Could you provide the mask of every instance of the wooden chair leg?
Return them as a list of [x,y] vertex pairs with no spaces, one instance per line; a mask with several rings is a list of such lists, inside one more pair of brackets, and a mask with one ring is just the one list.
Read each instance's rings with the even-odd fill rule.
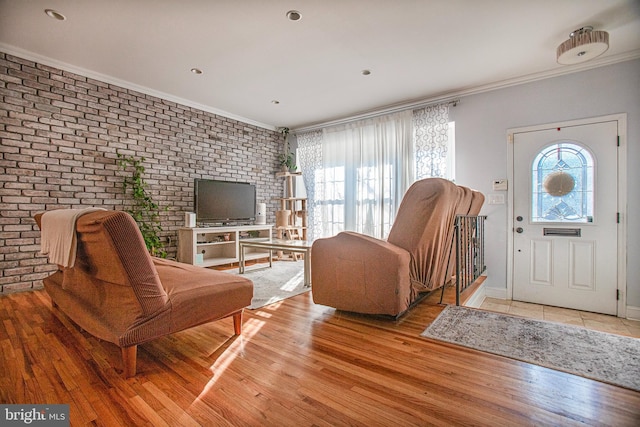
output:
[[136,372],[137,348],[137,344],[129,347],[121,347],[123,365],[124,371],[124,377],[129,378],[135,376]]
[[234,332],[235,335],[241,335],[242,331],[242,324],[243,310],[241,310],[231,315],[233,316]]

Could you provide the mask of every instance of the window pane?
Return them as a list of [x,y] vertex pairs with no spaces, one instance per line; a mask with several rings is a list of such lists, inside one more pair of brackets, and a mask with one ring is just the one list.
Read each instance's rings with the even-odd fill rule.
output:
[[320,217],[325,218],[323,231],[324,235],[334,235],[344,230],[345,213],[344,209],[345,205],[345,167],[335,167],[331,168],[320,169],[316,171],[316,191],[320,196],[316,202],[315,208]]
[[586,148],[572,142],[562,142],[544,148],[535,158],[532,168],[532,210],[531,214],[532,222],[573,222],[584,223],[593,221],[594,164],[592,155]]

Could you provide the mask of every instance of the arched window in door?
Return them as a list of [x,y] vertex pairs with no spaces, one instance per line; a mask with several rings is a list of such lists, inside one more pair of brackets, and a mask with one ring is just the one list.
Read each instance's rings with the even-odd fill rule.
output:
[[587,148],[573,142],[565,141],[548,146],[541,150],[534,160],[532,166],[532,209],[531,216],[532,222],[559,222],[588,223],[593,222],[594,200],[594,165],[593,156]]

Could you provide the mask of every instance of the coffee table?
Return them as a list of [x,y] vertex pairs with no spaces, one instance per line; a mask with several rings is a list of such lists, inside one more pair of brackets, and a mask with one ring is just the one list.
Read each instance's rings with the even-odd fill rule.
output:
[[260,248],[269,250],[269,267],[272,267],[273,255],[273,251],[286,251],[300,253],[304,254],[304,286],[311,287],[311,268],[310,259],[311,255],[312,241],[302,240],[269,239],[267,240],[239,240],[239,273],[242,274],[245,272],[245,248]]

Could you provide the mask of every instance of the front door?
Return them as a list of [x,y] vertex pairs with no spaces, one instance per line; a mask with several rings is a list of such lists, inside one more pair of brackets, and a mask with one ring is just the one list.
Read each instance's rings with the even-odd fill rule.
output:
[[596,123],[513,133],[513,300],[529,302],[608,314],[617,314],[617,230],[619,218],[617,212],[618,160],[617,156],[618,122],[614,120]]

